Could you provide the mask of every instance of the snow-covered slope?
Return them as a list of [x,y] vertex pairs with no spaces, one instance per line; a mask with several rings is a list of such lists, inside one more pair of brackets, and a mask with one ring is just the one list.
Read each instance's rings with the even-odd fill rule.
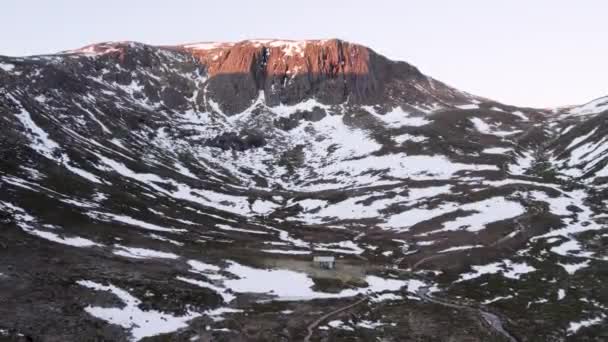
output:
[[[8,299],[0,309],[1,317],[14,317],[0,324],[0,337],[24,334],[40,341],[51,335],[64,339],[138,340],[164,334],[170,339],[273,340],[280,333],[283,340],[303,339],[307,326],[324,313],[352,303],[355,296],[370,296],[352,318],[340,315],[312,330],[312,337],[325,340],[386,337],[398,338],[509,340],[510,335],[483,320],[491,313],[518,340],[597,337],[607,306],[600,284],[606,262],[603,193],[593,187],[601,183],[604,150],[602,114],[577,119],[559,121],[547,111],[509,106],[462,92],[429,77],[407,63],[391,61],[360,45],[335,40],[302,42],[258,40],[235,43],[203,43],[159,48],[132,42],[98,44],[54,55],[19,58],[0,57],[0,210],[1,234],[0,291]],[[311,263],[315,255],[335,255],[338,259],[336,271],[321,270]],[[450,309],[434,302],[429,293],[444,297]],[[587,179],[588,170],[597,171],[592,186]],[[568,314],[553,315],[567,304]],[[423,318],[429,326],[414,323]]]
[[608,146],[605,139],[607,130],[606,121],[608,117],[608,97],[603,97],[590,102],[584,105],[567,109],[558,116],[560,122],[555,126],[559,127],[559,134],[550,146],[552,164],[567,178],[579,179],[596,187],[603,188],[605,183],[604,177],[608,176],[606,165],[608,161],[606,153]]
[[572,115],[582,115],[595,114],[603,112],[608,110],[608,96],[602,97],[589,102],[581,106],[577,106],[570,109],[568,113]]

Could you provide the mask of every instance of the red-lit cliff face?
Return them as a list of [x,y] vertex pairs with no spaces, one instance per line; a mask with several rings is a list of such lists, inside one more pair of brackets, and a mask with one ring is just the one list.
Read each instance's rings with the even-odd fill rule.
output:
[[364,46],[335,39],[294,41],[276,40],[250,40],[234,43],[205,43],[159,47],[132,42],[102,43],[67,52],[67,54],[96,56],[116,62],[125,70],[116,77],[127,86],[131,78],[129,71],[145,68],[163,68],[161,54],[173,53],[184,61],[180,67],[185,71],[197,69],[205,81],[197,83],[194,90],[179,84],[160,83],[146,85],[147,97],[161,97],[164,103],[171,107],[183,107],[186,99],[196,95],[196,102],[208,110],[212,100],[222,112],[229,115],[242,112],[250,107],[261,95],[265,105],[272,107],[282,104],[291,105],[312,99],[327,105],[375,105],[388,109],[398,106],[427,111],[485,100],[470,95],[448,86],[423,74],[415,67],[405,62],[393,61]]
[[364,74],[369,73],[369,60],[370,50],[363,46],[334,39],[326,40],[289,41],[271,40],[253,40],[236,43],[207,43],[186,45],[182,48],[190,51],[204,63],[209,69],[210,77],[219,74],[248,72],[257,63],[264,68],[267,75],[278,75],[293,74],[309,72],[313,73],[336,74],[340,72]]
[[205,90],[207,94],[217,101],[225,113],[237,113],[249,107],[262,91],[267,105],[294,104],[310,98],[314,98],[325,104],[337,104],[346,103],[374,105],[379,104],[416,104],[432,102],[460,102],[466,100],[463,94],[425,76],[416,68],[404,62],[394,62],[361,45],[334,39],[326,40],[291,41],[269,40],[253,40],[234,43],[205,43],[179,46],[177,49],[191,53],[206,67],[210,78]]

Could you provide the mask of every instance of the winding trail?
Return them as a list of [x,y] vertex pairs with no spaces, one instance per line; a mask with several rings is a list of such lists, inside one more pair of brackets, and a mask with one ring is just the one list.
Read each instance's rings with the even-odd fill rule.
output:
[[[483,247],[495,247],[499,246],[503,243],[514,238],[517,234],[521,234],[526,228],[520,223],[521,216],[515,219],[515,222],[518,228],[512,231],[517,233],[515,234],[509,234],[502,237],[495,241],[489,245]],[[443,253],[441,254],[434,254],[423,258],[419,260],[412,266],[412,270],[416,270],[419,266],[427,262],[444,257],[451,255],[448,253]]]
[[418,261],[413,265],[411,269],[414,270],[418,268],[421,265],[429,261],[443,257],[444,257],[449,254],[445,253],[447,254],[436,254],[429,256],[423,258]]
[[314,331],[319,324],[331,317],[345,311],[358,305],[368,300],[369,296],[367,295],[362,298],[351,304],[341,307],[322,316],[308,325],[307,330],[307,334],[303,341],[305,342],[309,342],[311,337],[314,333]]
[[463,310],[470,311],[474,311],[478,312],[481,317],[486,324],[493,330],[504,337],[511,342],[519,342],[516,338],[511,335],[504,327],[500,318],[496,315],[492,313],[483,310],[479,308],[472,307],[435,298],[428,294],[430,288],[426,287],[422,287],[417,291],[417,295],[426,301],[440,305]]

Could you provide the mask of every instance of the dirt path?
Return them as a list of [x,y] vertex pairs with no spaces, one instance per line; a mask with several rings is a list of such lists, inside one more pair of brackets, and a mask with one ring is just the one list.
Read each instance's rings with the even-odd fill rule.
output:
[[478,313],[486,324],[493,330],[504,337],[511,342],[518,342],[518,340],[511,335],[508,331],[506,331],[502,323],[502,321],[498,316],[491,313],[478,308],[468,306],[443,300],[437,299],[428,294],[429,290],[427,286],[417,291],[417,295],[423,299],[423,300],[444,306],[469,311],[474,311]]
[[[512,232],[518,232],[514,235],[509,234],[500,238],[486,247],[496,247],[509,240],[515,237],[515,235],[520,234],[525,230],[525,227],[520,223],[519,218],[515,220],[516,226],[517,224],[517,229]],[[425,263],[439,258],[450,256],[449,252],[444,254],[436,254],[425,257],[416,262],[412,267],[412,270],[416,270],[419,266]]]
[[308,332],[306,336],[303,341],[305,342],[309,342],[311,337],[314,333],[314,331],[319,324],[331,317],[358,305],[368,300],[369,296],[364,296],[364,297],[351,304],[341,307],[322,316],[308,325],[307,330]]
[[412,270],[414,270],[416,269],[421,265],[426,262],[432,260],[446,256],[446,254],[435,254],[421,259],[412,266]]

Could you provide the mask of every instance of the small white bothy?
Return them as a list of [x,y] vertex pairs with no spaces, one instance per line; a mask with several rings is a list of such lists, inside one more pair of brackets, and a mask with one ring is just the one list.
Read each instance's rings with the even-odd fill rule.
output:
[[314,263],[320,265],[318,266],[324,269],[334,269],[335,267],[335,257],[333,256],[316,256],[312,259]]

